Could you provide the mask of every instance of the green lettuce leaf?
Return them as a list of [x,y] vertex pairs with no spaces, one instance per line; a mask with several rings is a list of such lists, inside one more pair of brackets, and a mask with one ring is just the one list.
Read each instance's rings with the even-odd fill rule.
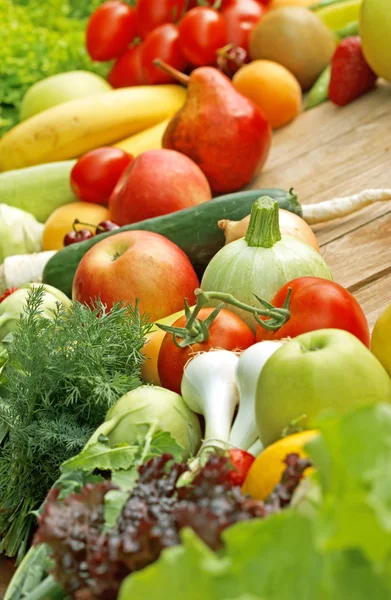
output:
[[331,419],[322,424],[322,437],[308,444],[308,449],[318,469],[323,487],[323,504],[318,525],[318,541],[325,550],[360,549],[372,563],[382,562],[391,557],[391,405],[376,405],[355,411],[343,419]]
[[221,552],[213,553],[191,530],[182,530],[182,545],[164,551],[157,562],[140,572],[134,573],[125,580],[118,599],[160,600],[162,588],[169,600],[235,600],[369,600],[389,600],[391,596],[391,405],[378,405],[362,408],[342,417],[329,416],[320,422],[321,435],[306,447],[316,467],[316,476],[305,482],[305,492],[297,495],[295,505],[279,514],[260,519],[238,523],[224,533],[225,546]]

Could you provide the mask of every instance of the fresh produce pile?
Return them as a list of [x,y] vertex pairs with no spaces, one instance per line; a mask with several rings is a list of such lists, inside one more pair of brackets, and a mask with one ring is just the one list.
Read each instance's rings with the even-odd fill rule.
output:
[[391,189],[365,189],[354,195],[302,206],[294,189],[245,189],[267,162],[274,131],[328,98],[339,110],[373,88],[380,77],[391,81],[391,61],[384,58],[382,36],[373,35],[376,18],[391,35],[391,17],[384,4],[367,0],[237,0],[139,0],[130,3],[119,0],[4,0],[0,76],[0,533],[0,553],[15,558],[18,566],[4,600],[160,599],[162,588],[169,597],[206,600],[385,599],[391,597],[390,459],[391,421],[391,304],[370,331],[365,314],[354,296],[334,279],[310,225],[341,218],[374,203],[391,200]]

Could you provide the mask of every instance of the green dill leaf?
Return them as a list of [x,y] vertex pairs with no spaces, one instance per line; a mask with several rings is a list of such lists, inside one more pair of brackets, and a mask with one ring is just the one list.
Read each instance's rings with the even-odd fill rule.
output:
[[115,305],[109,313],[100,302],[92,309],[74,301],[66,311],[59,305],[51,320],[42,317],[43,287],[31,290],[26,308],[7,347],[9,358],[3,369],[7,381],[0,389],[0,430],[7,433],[4,438],[0,454],[0,551],[14,556],[28,538],[32,522],[30,512],[40,506],[48,491],[59,475],[60,464],[81,451],[98,426],[104,421],[107,411],[123,394],[140,385],[140,369],[143,358],[141,353],[145,338],[151,327],[147,318],[140,315],[137,307]]

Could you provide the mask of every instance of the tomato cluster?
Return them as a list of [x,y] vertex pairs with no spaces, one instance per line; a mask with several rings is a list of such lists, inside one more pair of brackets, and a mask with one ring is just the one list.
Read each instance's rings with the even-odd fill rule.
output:
[[[252,29],[265,13],[270,0],[208,0],[209,7],[199,0],[138,0],[134,9],[120,0],[107,0],[92,15],[87,26],[86,39],[87,50],[94,61],[115,61],[107,78],[114,88],[136,85],[172,83],[172,77],[154,66],[153,62],[157,57],[181,72],[200,66],[217,66],[232,75],[236,68],[247,59],[249,37]],[[236,60],[238,56],[237,52],[227,56],[228,60],[218,61],[219,54],[224,57],[224,52],[232,52],[232,48],[241,48],[240,61]]]

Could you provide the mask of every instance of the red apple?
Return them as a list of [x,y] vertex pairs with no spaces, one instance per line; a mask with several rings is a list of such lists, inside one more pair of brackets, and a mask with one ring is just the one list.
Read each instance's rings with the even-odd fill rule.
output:
[[102,240],[91,248],[84,256],[80,262],[74,277],[72,295],[75,300],[87,304],[99,297],[104,304],[111,308],[114,303],[122,301],[133,304],[139,299],[140,313],[147,312],[154,321],[183,309],[184,297],[191,305],[195,303],[194,291],[199,285],[198,278],[189,260],[183,251],[172,242],[160,234],[141,230],[120,233]]
[[109,203],[110,219],[121,226],[181,210],[210,200],[212,196],[209,184],[201,169],[188,157],[174,150],[161,149],[147,151],[138,156],[124,172],[112,194]]

